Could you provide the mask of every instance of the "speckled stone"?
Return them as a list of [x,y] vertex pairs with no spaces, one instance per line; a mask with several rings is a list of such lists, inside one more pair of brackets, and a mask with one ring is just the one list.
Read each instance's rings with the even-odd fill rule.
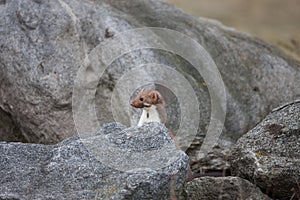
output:
[[[186,154],[180,150],[176,150],[175,146],[168,134],[167,130],[163,125],[156,123],[147,124],[143,127],[129,128],[114,122],[113,124],[107,124],[96,133],[84,138],[75,136],[55,145],[12,143],[0,142],[0,199],[92,199],[113,199],[117,200],[122,199],[168,199],[173,196],[179,198],[185,181],[187,177],[188,167],[188,158]],[[116,142],[117,138],[112,138],[112,145],[124,150],[123,153],[137,151],[141,153],[146,153],[154,149],[167,148],[174,153],[167,154],[170,156],[165,162],[165,166],[161,168],[143,168],[141,164],[138,169],[134,164],[131,170],[123,171],[118,170],[103,162],[91,149],[96,149],[100,153],[108,150],[99,144],[99,138],[107,136],[117,135],[123,143]],[[124,155],[118,155],[117,152],[113,152],[103,155],[113,159],[120,160],[119,166],[126,165],[124,159]],[[138,135],[152,135],[154,138],[143,142],[137,139]],[[154,166],[157,158],[148,157],[148,164],[152,161]],[[128,134],[137,135],[127,139]]]
[[260,123],[253,129],[239,139],[232,153],[231,160],[232,174],[249,180],[261,188],[271,197],[282,199],[289,199],[294,195],[295,197],[299,196],[300,164],[300,100],[281,106],[275,109]]
[[246,180],[239,177],[217,177],[219,178],[211,177],[203,177],[201,178],[197,178],[192,181],[187,183],[184,190],[185,192],[186,199],[191,200],[201,200],[199,199],[208,200],[217,200],[215,199],[230,200],[234,199],[237,200],[270,200],[271,198],[264,194],[262,192],[259,188],[250,182]]

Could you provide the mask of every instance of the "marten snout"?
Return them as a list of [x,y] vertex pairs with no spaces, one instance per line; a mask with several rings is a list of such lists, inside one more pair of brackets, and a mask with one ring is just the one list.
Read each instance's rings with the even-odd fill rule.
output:
[[143,102],[141,102],[138,100],[133,100],[130,105],[136,108],[143,108],[144,106]]

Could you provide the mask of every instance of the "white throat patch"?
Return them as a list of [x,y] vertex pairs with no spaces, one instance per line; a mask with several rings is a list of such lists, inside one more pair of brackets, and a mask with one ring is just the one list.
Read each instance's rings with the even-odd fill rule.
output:
[[143,110],[141,117],[138,123],[138,126],[142,126],[144,123],[151,122],[161,122],[158,111],[157,110],[155,105],[150,105],[149,103],[149,107],[144,107]]

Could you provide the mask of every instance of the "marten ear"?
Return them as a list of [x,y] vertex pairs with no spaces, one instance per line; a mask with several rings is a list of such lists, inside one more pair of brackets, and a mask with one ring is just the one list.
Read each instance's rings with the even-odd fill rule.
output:
[[150,98],[152,99],[153,103],[159,103],[161,98],[159,93],[157,91],[153,91],[149,93]]

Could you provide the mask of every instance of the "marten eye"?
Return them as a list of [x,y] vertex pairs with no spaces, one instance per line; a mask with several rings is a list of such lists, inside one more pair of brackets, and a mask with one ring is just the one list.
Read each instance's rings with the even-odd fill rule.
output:
[[145,99],[141,97],[140,100],[141,101],[143,101]]

